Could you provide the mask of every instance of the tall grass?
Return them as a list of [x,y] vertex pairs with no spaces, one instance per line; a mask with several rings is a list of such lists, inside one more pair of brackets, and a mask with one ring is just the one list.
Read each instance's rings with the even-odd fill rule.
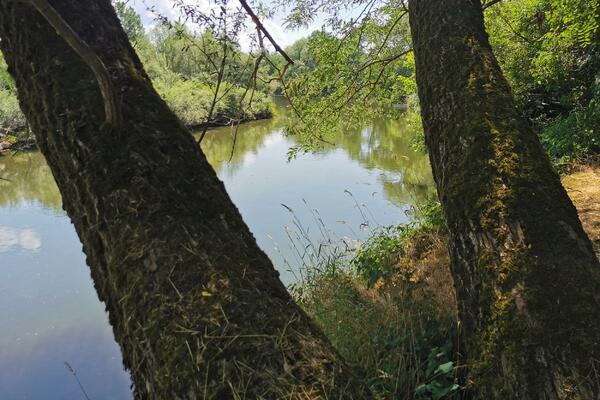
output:
[[[302,272],[299,281],[291,286],[290,290],[300,305],[311,315],[349,364],[353,366],[379,399],[398,399],[415,400],[451,398],[460,395],[457,379],[458,330],[456,320],[456,308],[449,275],[447,254],[438,221],[433,217],[436,211],[426,210],[419,215],[420,222],[391,228],[374,227],[369,240],[357,245],[346,238],[339,239],[333,238],[316,211],[314,221],[322,233],[322,240],[316,244],[311,240],[305,227],[295,217],[294,228],[289,237],[302,263]],[[387,271],[380,274],[371,274],[374,270]]]

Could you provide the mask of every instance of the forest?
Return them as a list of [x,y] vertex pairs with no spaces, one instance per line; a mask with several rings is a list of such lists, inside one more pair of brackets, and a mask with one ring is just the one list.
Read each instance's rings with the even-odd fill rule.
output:
[[4,0],[0,4],[0,281],[0,320],[7,329],[0,339],[0,387],[7,399],[449,399],[600,400],[600,0],[203,0]]

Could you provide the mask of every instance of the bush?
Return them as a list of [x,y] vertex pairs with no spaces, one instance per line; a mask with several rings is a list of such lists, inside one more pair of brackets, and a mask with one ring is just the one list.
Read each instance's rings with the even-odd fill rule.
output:
[[598,93],[600,60],[598,2],[573,0],[525,0],[521,1],[504,1],[486,10],[486,25],[495,54],[525,113],[534,123],[543,144],[554,163],[558,166],[569,164],[583,156],[600,151],[600,137],[598,129],[600,121],[599,101],[600,97]]
[[[213,93],[209,88],[191,80],[182,80],[174,74],[167,74],[154,82],[156,88],[159,93],[186,126],[198,126],[207,122],[210,107],[213,100]],[[216,104],[210,123],[218,125],[229,123],[233,119],[250,120],[268,117],[272,115],[270,98],[261,92],[254,92],[252,104],[248,104],[252,92],[248,91],[240,108],[240,101],[246,90],[239,87],[232,87]]]
[[206,122],[212,97],[210,92],[200,87],[192,81],[188,81],[164,79],[159,79],[154,82],[156,89],[172,110],[177,115],[184,125],[189,126],[199,125]]
[[433,297],[423,295],[417,283],[404,280],[376,287],[368,287],[360,276],[349,270],[344,270],[337,267],[334,272],[321,275],[310,283],[310,291],[304,291],[299,303],[315,320],[347,362],[354,367],[378,398],[395,399],[439,399],[456,391],[459,387],[456,383],[455,342],[457,338],[457,326],[452,314],[446,314]]
[[570,161],[571,159],[581,157],[593,153],[600,153],[600,90],[596,90],[596,94],[587,107],[576,110],[567,116],[562,118],[558,118],[544,129],[541,134],[541,140],[549,155],[553,160],[559,164]]
[[[408,252],[411,245],[415,245],[421,236],[439,235],[445,228],[445,220],[439,202],[430,201],[418,206],[413,206],[411,213],[416,222],[408,224],[381,228],[374,232],[365,243],[356,250],[351,261],[352,266],[367,282],[371,287],[381,279],[387,280],[399,273],[398,262]],[[407,273],[412,274],[413,270]]]
[[458,393],[456,344],[458,333],[456,303],[450,271],[444,220],[438,203],[431,202],[413,210],[416,223],[379,229],[364,243],[348,254],[331,252],[302,275],[305,281],[291,287],[291,292],[300,304],[314,319],[345,359],[361,374],[360,378],[367,382],[377,398],[385,399],[428,400],[448,399]]
[[5,133],[10,133],[14,134],[18,131],[23,130],[26,125],[26,121],[24,116],[19,107],[17,97],[9,90],[0,88],[0,134]]

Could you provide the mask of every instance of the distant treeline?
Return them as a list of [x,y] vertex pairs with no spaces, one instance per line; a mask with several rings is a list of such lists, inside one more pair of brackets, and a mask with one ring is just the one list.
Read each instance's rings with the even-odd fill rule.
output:
[[[271,87],[252,80],[252,58],[244,53],[237,42],[219,38],[208,29],[201,35],[193,35],[187,28],[180,24],[159,23],[147,32],[138,14],[123,2],[118,1],[114,3],[122,24],[156,89],[185,125],[192,127],[223,125],[257,119],[272,117]],[[0,54],[0,136],[21,136],[26,129],[26,121],[19,108],[14,84],[6,69],[6,64]],[[219,71],[222,59],[224,67]]]

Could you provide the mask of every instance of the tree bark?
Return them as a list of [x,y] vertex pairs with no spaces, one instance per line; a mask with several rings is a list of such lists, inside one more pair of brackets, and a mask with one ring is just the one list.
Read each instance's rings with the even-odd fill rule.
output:
[[448,224],[453,275],[457,292],[469,380],[477,399],[600,399],[600,379],[597,374],[600,357],[600,266],[575,210],[551,165],[534,131],[515,107],[510,88],[501,71],[490,47],[484,26],[480,0],[411,0],[409,9],[416,63],[417,80],[426,142],[439,195]]
[[50,0],[50,4],[99,57],[107,68],[119,100],[122,123],[118,127],[105,123],[103,98],[92,71],[29,4],[4,0],[0,2],[0,45],[18,88],[20,102],[60,189],[64,206],[80,236],[98,295],[105,302],[116,339],[122,348],[125,366],[131,371],[136,399],[189,399],[370,398],[368,391],[357,381],[321,332],[291,298],[266,255],[261,250],[194,140],[156,93],[118,22],[109,0]]

